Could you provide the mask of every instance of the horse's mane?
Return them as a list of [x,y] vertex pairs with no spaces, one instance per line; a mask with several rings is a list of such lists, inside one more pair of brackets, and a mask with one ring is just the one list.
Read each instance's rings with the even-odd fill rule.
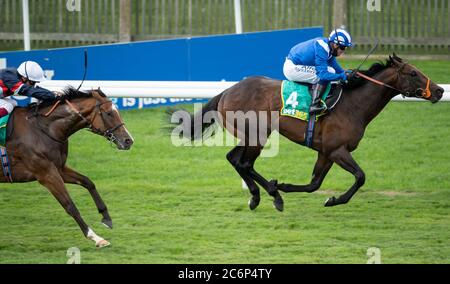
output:
[[70,100],[78,98],[85,98],[92,97],[92,90],[90,91],[80,91],[71,86],[67,86],[63,91],[63,93],[62,97],[68,100]]
[[56,100],[61,100],[61,103],[65,103],[65,100],[71,100],[79,98],[89,98],[93,96],[92,93],[96,91],[103,97],[107,97],[106,96],[100,89],[96,90],[83,91],[80,91],[71,86],[69,86],[64,89],[62,93],[63,93],[61,97],[59,97],[55,100],[43,101],[39,104],[40,109],[41,108],[54,105]]
[[[403,62],[403,60],[394,53],[393,56],[389,56],[389,57],[386,61],[386,63],[380,62],[382,61],[377,62],[370,66],[371,67],[367,70],[358,71],[370,77],[372,77],[381,72],[391,67],[395,64],[394,60],[398,62]],[[359,87],[368,82],[367,80],[359,77],[357,78],[352,78],[346,86],[347,89],[354,89]]]

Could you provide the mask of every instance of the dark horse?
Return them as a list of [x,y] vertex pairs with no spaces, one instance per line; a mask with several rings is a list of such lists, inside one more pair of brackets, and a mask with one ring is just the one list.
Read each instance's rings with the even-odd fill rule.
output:
[[[85,236],[95,242],[97,247],[103,247],[109,245],[108,241],[98,236],[84,221],[65,187],[65,183],[81,185],[88,190],[94,200],[99,212],[103,216],[102,223],[112,229],[112,222],[105,204],[98,193],[94,184],[89,178],[73,170],[66,165],[68,154],[68,138],[80,129],[89,128],[92,132],[104,136],[121,150],[128,150],[134,142],[123,122],[117,109],[104,93],[99,90],[93,90],[86,93],[70,88],[64,92],[59,101],[41,103],[40,105],[23,108],[16,108],[12,114],[7,127],[12,132],[7,139],[6,146],[10,162],[13,182],[28,182],[36,180],[48,189],[64,208],[69,215],[73,217],[80,227]],[[0,176],[0,182],[6,182],[6,177]]]
[[[365,183],[365,175],[350,153],[355,150],[363,137],[365,129],[370,122],[377,116],[393,97],[400,93],[405,96],[413,96],[420,97],[435,103],[442,98],[444,90],[430,80],[415,67],[405,62],[394,54],[390,56],[386,63],[375,63],[362,74],[378,80],[379,85],[359,77],[354,77],[344,89],[340,101],[331,112],[317,121],[314,133],[312,147],[318,154],[310,183],[305,185],[298,185],[278,183],[276,180],[268,181],[254,169],[254,163],[260,154],[269,135],[274,130],[271,125],[267,125],[267,135],[259,139],[257,144],[248,144],[248,130],[236,131],[234,117],[230,117],[229,113],[238,112],[262,112],[266,114],[265,121],[271,121],[272,112],[279,113],[282,107],[280,92],[281,81],[263,77],[250,77],[241,81],[210,100],[200,111],[190,117],[190,125],[183,123],[184,136],[193,140],[202,138],[202,134],[213,124],[203,119],[208,112],[214,112],[220,124],[242,141],[225,156],[246,183],[252,196],[249,202],[250,209],[255,209],[260,203],[260,192],[257,183],[263,187],[274,199],[274,205],[278,210],[283,211],[283,201],[278,191],[289,192],[314,192],[319,188],[334,162],[353,175],[356,180],[349,190],[337,198],[333,197],[327,199],[325,206],[332,206],[347,203],[357,191]],[[282,116],[277,119],[280,134],[297,143],[304,146],[306,122],[286,116]],[[172,123],[180,121],[172,118]],[[259,126],[256,131],[261,132]],[[260,115],[257,120],[262,120]]]

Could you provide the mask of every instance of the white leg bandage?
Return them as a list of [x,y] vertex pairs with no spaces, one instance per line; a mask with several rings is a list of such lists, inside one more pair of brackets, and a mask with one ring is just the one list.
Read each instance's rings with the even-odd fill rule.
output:
[[102,238],[95,233],[91,228],[89,228],[87,236],[88,239],[92,240],[97,243],[103,240],[103,238]]

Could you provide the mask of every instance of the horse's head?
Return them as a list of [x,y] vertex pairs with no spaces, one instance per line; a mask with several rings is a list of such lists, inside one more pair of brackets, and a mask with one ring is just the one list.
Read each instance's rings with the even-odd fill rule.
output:
[[119,150],[129,150],[134,141],[130,134],[126,128],[118,110],[110,99],[99,89],[90,91],[90,93],[95,100],[95,104],[91,101],[91,106],[85,106],[89,111],[89,113],[85,113],[86,117],[79,111],[66,99],[67,104],[77,112],[87,125],[91,131],[102,136],[103,136],[116,145]]
[[436,103],[443,97],[444,89],[440,87],[435,83],[430,80],[425,74],[415,67],[405,62],[394,53],[393,56],[389,56],[389,60],[388,62],[392,67],[396,68],[398,77],[397,80],[397,88],[402,91],[404,96],[411,97],[416,97],[431,101],[432,103]]

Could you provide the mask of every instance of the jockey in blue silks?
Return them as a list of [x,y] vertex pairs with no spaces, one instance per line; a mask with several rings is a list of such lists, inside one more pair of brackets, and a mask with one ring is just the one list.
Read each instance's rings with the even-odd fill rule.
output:
[[312,102],[309,110],[310,114],[319,114],[327,108],[321,103],[321,98],[329,82],[338,80],[347,81],[347,76],[346,71],[337,63],[336,58],[343,54],[347,47],[352,47],[352,39],[349,33],[343,29],[337,29],[332,32],[328,38],[317,38],[295,45],[290,51],[284,64],[283,71],[286,78],[292,81],[312,84]]

